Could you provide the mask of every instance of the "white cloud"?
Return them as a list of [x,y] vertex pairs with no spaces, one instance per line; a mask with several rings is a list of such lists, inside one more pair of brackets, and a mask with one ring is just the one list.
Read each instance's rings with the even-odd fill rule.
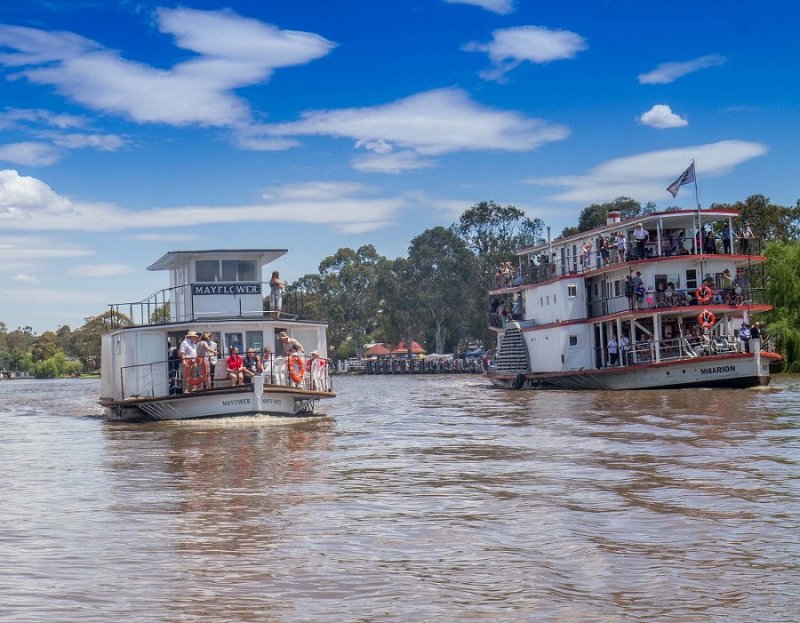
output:
[[656,104],[649,110],[641,115],[638,119],[641,124],[661,129],[684,127],[688,125],[687,120],[674,113],[669,105],[661,104]]
[[503,15],[514,12],[515,9],[513,0],[443,0],[446,2],[452,4],[465,4],[480,7],[489,11]]
[[28,283],[34,286],[40,285],[40,281],[35,277],[30,275],[24,274],[16,274],[11,277],[12,280],[24,283]]
[[46,143],[35,141],[26,141],[24,142],[12,143],[0,146],[0,160],[17,165],[40,166],[49,166],[59,161],[62,156],[62,152],[51,145]]
[[589,203],[611,201],[620,196],[636,197],[641,202],[662,200],[666,199],[666,188],[687,166],[691,159],[696,159],[698,178],[726,175],[737,165],[767,153],[767,147],[761,143],[733,140],[727,140],[703,145],[649,152],[607,161],[596,166],[583,175],[527,179],[528,183],[545,186],[560,186],[567,189],[549,198],[557,201]]
[[372,188],[363,185],[345,182],[310,183],[279,187],[264,195],[262,201],[250,205],[214,206],[188,206],[131,211],[109,203],[88,203],[69,200],[58,195],[41,180],[20,176],[15,170],[0,171],[0,224],[5,230],[106,232],[111,231],[165,228],[184,228],[188,222],[196,227],[209,224],[277,222],[322,225],[341,231],[368,231],[385,227],[396,219],[399,212],[407,207],[406,199],[395,197],[376,197]]
[[22,127],[30,125],[38,126],[42,125],[54,127],[60,129],[80,129],[85,127],[87,123],[85,119],[81,117],[72,115],[53,113],[49,111],[41,109],[22,109],[10,108],[0,112],[0,129],[4,130]]
[[654,70],[638,75],[638,81],[642,84],[667,84],[672,82],[685,75],[707,68],[721,65],[725,63],[727,59],[723,56],[718,54],[713,54],[701,57],[685,62],[668,62],[660,64]]
[[488,80],[501,80],[510,71],[525,61],[538,64],[561,60],[571,59],[588,47],[585,39],[576,33],[563,30],[553,30],[538,26],[522,26],[497,30],[492,33],[493,39],[488,43],[471,42],[462,46],[465,51],[487,52],[493,65],[492,69],[481,73],[482,77]]
[[206,11],[179,8],[156,10],[156,18],[161,32],[175,37],[177,46],[197,54],[166,70],[123,59],[117,52],[103,49],[99,44],[71,33],[51,33],[31,28],[0,26],[0,49],[12,50],[0,56],[0,64],[21,68],[18,74],[35,83],[54,86],[60,93],[92,109],[125,116],[141,123],[166,123],[179,126],[193,124],[212,126],[232,126],[249,123],[250,111],[246,102],[235,93],[235,89],[267,81],[275,69],[304,64],[328,54],[335,44],[315,34],[286,30],[226,11]]
[[565,127],[525,116],[520,113],[494,109],[477,104],[461,89],[439,89],[414,95],[388,104],[372,107],[311,111],[304,113],[298,121],[264,127],[275,136],[321,135],[353,139],[360,146],[385,144],[401,150],[413,151],[419,156],[433,156],[468,150],[484,151],[497,150],[516,152],[530,151],[547,142],[562,140],[568,136],[569,130]]

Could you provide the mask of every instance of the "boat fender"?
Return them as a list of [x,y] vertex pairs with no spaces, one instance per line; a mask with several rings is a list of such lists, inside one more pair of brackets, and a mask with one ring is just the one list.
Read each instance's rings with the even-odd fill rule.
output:
[[695,290],[695,295],[699,303],[703,304],[707,304],[712,300],[713,296],[713,289],[709,286],[704,284]]
[[714,314],[708,310],[704,309],[698,316],[698,322],[702,329],[710,329],[715,325],[716,321]]
[[288,361],[289,374],[292,381],[297,384],[301,382],[304,376],[305,370],[302,359],[298,354],[291,354]]
[[208,371],[206,361],[204,357],[197,357],[191,365],[186,367],[186,381],[189,386],[196,387],[205,383]]

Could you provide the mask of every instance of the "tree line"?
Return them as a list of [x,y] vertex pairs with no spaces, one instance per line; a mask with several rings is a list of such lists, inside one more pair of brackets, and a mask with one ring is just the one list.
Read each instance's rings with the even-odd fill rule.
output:
[[[410,241],[407,256],[388,260],[371,244],[354,249],[344,247],[320,262],[318,272],[302,276],[288,286],[284,311],[328,322],[329,356],[336,358],[360,357],[365,343],[376,342],[396,343],[416,341],[425,345],[428,351],[459,353],[480,344],[490,348],[494,339],[487,327],[488,298],[486,294],[499,263],[513,259],[518,249],[543,242],[544,224],[539,218],[531,219],[515,207],[484,200],[465,210],[458,221],[447,227],[434,227],[423,232]],[[775,309],[763,316],[768,334],[785,358],[785,370],[800,371],[800,200],[792,207],[776,205],[762,195],[755,195],[734,204],[715,204],[709,207],[740,210],[740,221],[747,221],[766,244],[765,284],[768,302]],[[45,376],[74,373],[76,367],[91,372],[99,367],[100,337],[107,327],[107,313],[86,319],[85,325],[73,331],[65,325],[36,337],[28,327],[9,332],[0,321],[0,368],[26,370]],[[577,226],[563,229],[559,238],[604,225],[609,211],[618,210],[624,220],[654,211],[652,203],[643,206],[632,198],[621,197],[609,203],[589,205],[581,211]]]

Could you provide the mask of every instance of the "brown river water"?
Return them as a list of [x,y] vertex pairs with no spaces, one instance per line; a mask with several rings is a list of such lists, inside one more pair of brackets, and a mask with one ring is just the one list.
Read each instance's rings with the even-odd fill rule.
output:
[[800,376],[777,377],[768,389],[619,392],[509,392],[491,389],[481,376],[337,377],[338,398],[323,405],[330,419],[290,424],[259,418],[144,424],[108,424],[99,417],[97,380],[0,381],[0,620],[5,623],[238,622],[635,622],[798,622],[800,610]]

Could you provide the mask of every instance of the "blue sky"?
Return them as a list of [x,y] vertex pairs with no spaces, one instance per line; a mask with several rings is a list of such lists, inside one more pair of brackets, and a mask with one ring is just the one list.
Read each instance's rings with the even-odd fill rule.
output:
[[685,186],[674,201],[665,189],[695,158],[701,203],[733,202],[759,192],[784,205],[795,204],[800,150],[798,4],[785,2],[569,1],[544,3],[524,0],[262,1],[188,1],[178,5],[142,0],[28,0],[0,5],[0,319],[11,329],[30,324],[37,333],[66,324],[76,329],[111,303],[139,300],[168,285],[167,274],[144,269],[168,250],[215,248],[287,248],[290,252],[274,265],[289,281],[317,269],[320,260],[341,248],[372,243],[386,257],[405,255],[412,238],[430,227],[453,224],[464,210],[483,199],[515,205],[558,231],[576,223],[582,207],[624,195],[665,207],[694,205],[694,192]]

